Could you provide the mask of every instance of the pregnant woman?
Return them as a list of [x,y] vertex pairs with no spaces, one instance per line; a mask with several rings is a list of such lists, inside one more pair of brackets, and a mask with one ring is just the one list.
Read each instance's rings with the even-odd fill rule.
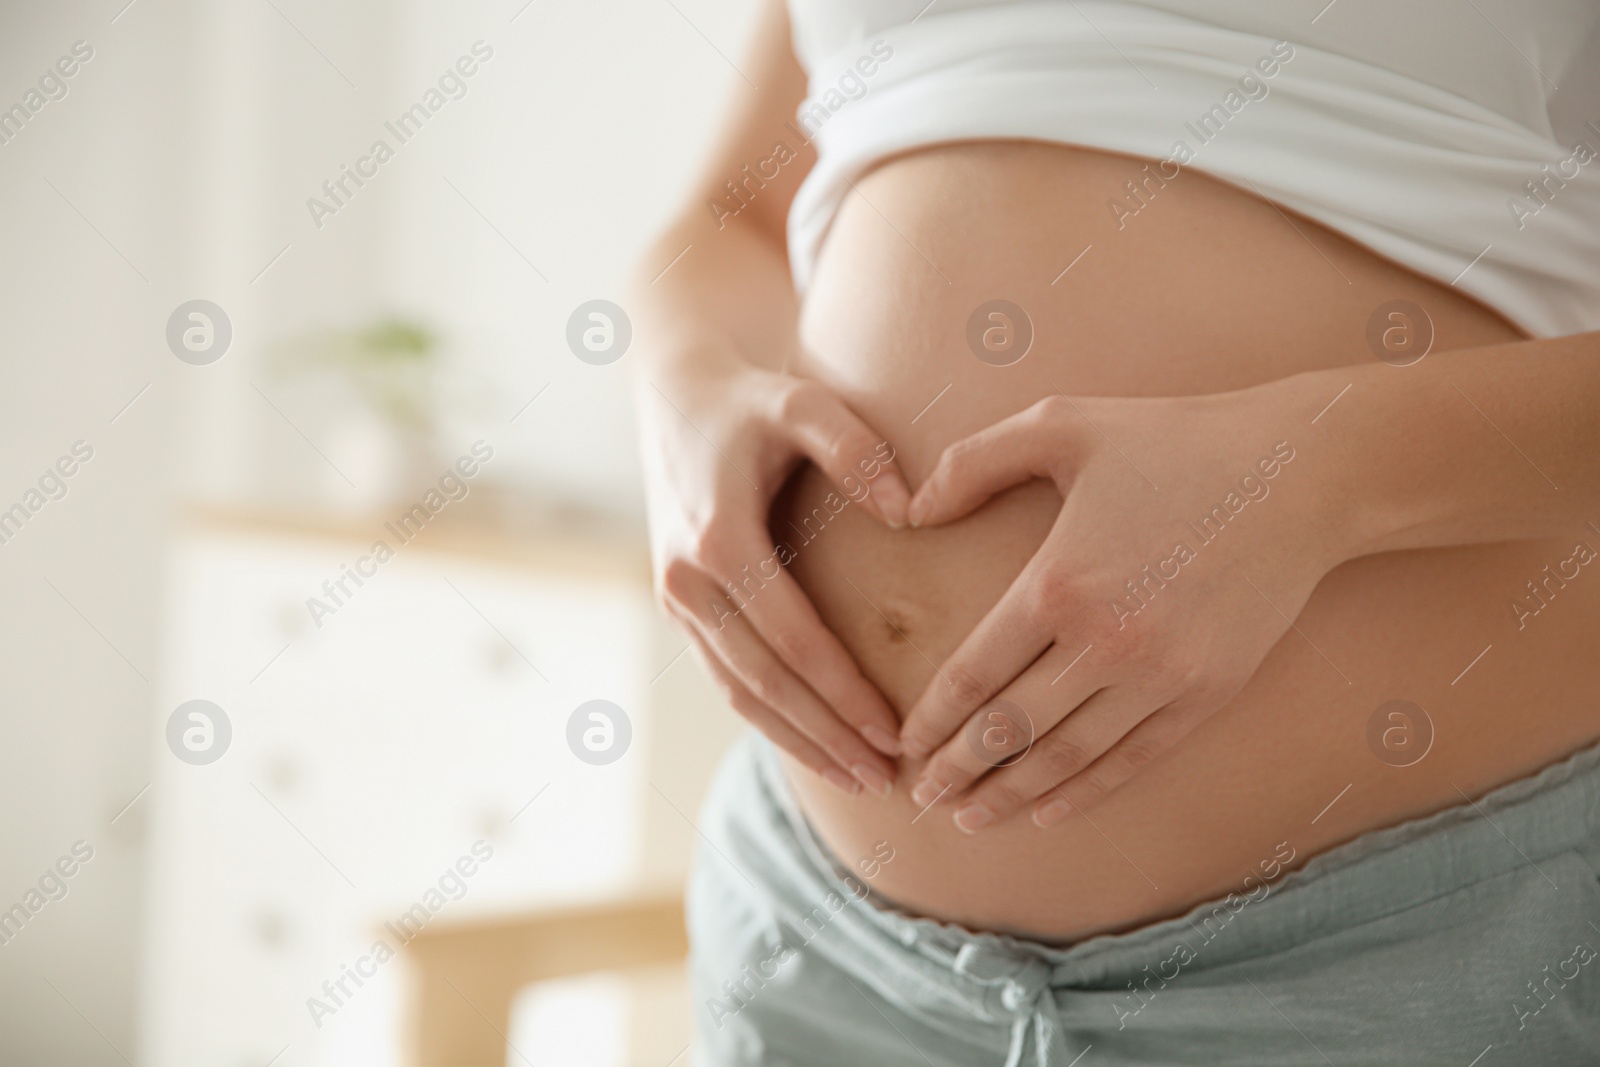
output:
[[661,595],[755,734],[731,753],[706,809],[689,905],[700,1062],[719,1064],[1570,1064],[1595,1062],[1600,1028],[1600,332],[1600,9],[1568,3],[1307,4],[794,0],[764,11],[734,116],[693,198],[641,270],[639,395]]

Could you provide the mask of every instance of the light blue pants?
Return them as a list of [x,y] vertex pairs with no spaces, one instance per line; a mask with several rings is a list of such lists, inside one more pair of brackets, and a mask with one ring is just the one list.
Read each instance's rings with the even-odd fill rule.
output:
[[689,897],[697,1065],[903,1067],[1129,1067],[1133,1065],[1441,1065],[1465,1067],[1600,1065],[1600,748],[1593,748],[1476,801],[1354,840],[1245,895],[1202,905],[1181,918],[1060,948],[962,929],[880,908],[819,846],[795,808],[769,742],[751,735],[728,756],[700,822],[708,843],[697,859]]

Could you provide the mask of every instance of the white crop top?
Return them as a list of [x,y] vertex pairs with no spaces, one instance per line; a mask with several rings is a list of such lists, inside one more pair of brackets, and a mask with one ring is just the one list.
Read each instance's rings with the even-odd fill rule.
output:
[[1167,178],[1189,165],[1291,208],[1423,275],[1467,291],[1537,337],[1600,329],[1600,5],[1591,0],[1306,0],[789,0],[794,46],[810,80],[796,126],[815,143],[820,158],[796,196],[788,222],[791,266],[802,291],[848,184],[887,156],[947,141],[1022,139],[1068,143],[1158,160]]

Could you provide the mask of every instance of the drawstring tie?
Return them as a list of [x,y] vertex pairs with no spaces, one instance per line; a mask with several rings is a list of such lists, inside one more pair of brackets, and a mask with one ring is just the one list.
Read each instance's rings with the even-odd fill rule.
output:
[[1058,1024],[1058,1012],[1052,981],[1054,969],[1038,956],[1012,950],[986,941],[969,941],[961,946],[952,965],[955,973],[985,988],[985,1005],[994,1016],[1011,1021],[1010,1047],[1004,1067],[1063,1067],[1067,1063],[1065,1037]]

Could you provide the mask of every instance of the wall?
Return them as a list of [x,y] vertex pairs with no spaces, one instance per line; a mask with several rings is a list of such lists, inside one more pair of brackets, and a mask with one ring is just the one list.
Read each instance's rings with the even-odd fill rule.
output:
[[[94,854],[0,952],[0,1051],[7,1062],[145,1062],[155,1039],[140,1022],[139,975],[157,973],[174,944],[149,943],[144,924],[171,902],[156,895],[181,873],[150,860],[149,813],[182,800],[163,788],[174,770],[160,730],[181,692],[173,665],[189,662],[163,627],[183,614],[166,601],[175,519],[198,505],[271,509],[307,519],[369,507],[379,475],[359,412],[324,388],[283,377],[274,356],[307,335],[398,312],[435,325],[446,347],[439,413],[446,446],[492,436],[509,486],[531,501],[607,513],[640,536],[639,482],[624,382],[626,363],[599,369],[575,361],[562,342],[567,315],[581,300],[620,294],[629,264],[681,195],[737,77],[722,55],[739,56],[752,11],[729,0],[569,5],[473,2],[321,5],[305,0],[212,4],[189,0],[8,5],[0,13],[0,105],[19,100],[80,39],[94,54],[0,152],[0,309],[8,352],[0,367],[0,508],[22,501],[50,465],[83,440],[94,454],[0,551],[4,744],[0,746],[0,907],[21,901],[49,866],[81,839]],[[495,51],[469,85],[348,204],[316,226],[305,202],[480,38]],[[672,742],[652,737],[691,806],[728,726],[687,658],[662,685],[679,691],[686,758],[672,759]],[[234,330],[227,355],[205,367],[178,361],[166,343],[168,316],[195,297],[219,303]],[[648,871],[671,872],[693,835],[681,825],[650,839],[680,845],[640,859]],[[546,385],[550,391],[514,423],[511,415]]]

